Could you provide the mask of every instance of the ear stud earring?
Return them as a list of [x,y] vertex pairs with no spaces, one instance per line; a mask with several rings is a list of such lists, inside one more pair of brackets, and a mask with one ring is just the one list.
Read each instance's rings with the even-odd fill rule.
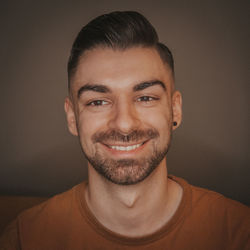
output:
[[177,126],[177,122],[175,120],[173,123],[173,126]]

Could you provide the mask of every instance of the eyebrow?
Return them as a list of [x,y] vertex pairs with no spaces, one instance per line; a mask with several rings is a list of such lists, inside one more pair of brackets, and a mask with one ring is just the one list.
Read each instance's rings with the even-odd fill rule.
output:
[[152,86],[159,85],[165,90],[166,90],[166,87],[164,83],[158,80],[153,80],[155,81],[151,81],[143,82],[138,84],[133,87],[133,91],[140,91]]
[[112,91],[109,88],[104,85],[94,84],[95,85],[91,84],[87,84],[83,86],[79,89],[77,94],[78,98],[85,92],[90,91],[92,91],[102,93],[109,93]]
[[[111,93],[111,91],[107,86],[99,84],[86,84],[79,89],[77,93],[78,98],[80,98],[80,97],[83,93],[88,91],[92,91],[100,93]],[[149,87],[157,85],[161,86],[165,91],[166,89],[166,87],[164,83],[158,80],[153,80],[155,81],[149,81],[143,82],[138,84],[133,87],[133,91],[135,91],[135,92],[143,90]]]

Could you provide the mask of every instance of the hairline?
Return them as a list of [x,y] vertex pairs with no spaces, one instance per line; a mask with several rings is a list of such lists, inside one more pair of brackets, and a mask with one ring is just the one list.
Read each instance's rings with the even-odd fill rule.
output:
[[72,80],[74,77],[80,62],[81,58],[83,58],[85,53],[89,52],[96,49],[110,49],[114,51],[125,51],[134,48],[150,48],[155,49],[156,53],[157,52],[161,59],[163,63],[171,72],[172,78],[173,78],[173,82],[171,85],[171,91],[173,94],[175,87],[175,75],[173,70],[167,61],[163,59],[157,47],[157,44],[153,45],[150,46],[141,44],[128,46],[124,47],[124,48],[119,46],[115,44],[111,46],[110,46],[106,44],[96,44],[87,49],[86,49],[79,55],[78,60],[76,66],[72,69],[70,73],[68,71],[68,91],[71,96],[72,84]]

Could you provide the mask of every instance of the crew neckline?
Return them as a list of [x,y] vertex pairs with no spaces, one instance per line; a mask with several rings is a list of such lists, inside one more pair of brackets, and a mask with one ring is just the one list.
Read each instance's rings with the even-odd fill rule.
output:
[[182,198],[178,207],[171,219],[163,226],[159,229],[153,233],[144,236],[136,237],[130,237],[119,234],[114,232],[110,230],[100,223],[94,215],[89,208],[85,199],[85,189],[87,185],[87,181],[83,182],[82,185],[79,185],[76,190],[77,194],[77,198],[79,205],[80,212],[84,219],[95,232],[103,237],[108,240],[119,243],[125,245],[141,245],[150,243],[159,240],[171,232],[176,226],[176,224],[181,223],[185,216],[189,211],[191,207],[190,203],[191,197],[191,189],[188,183],[183,179],[172,175],[168,175],[168,179],[169,178],[176,182],[182,187],[183,191]]

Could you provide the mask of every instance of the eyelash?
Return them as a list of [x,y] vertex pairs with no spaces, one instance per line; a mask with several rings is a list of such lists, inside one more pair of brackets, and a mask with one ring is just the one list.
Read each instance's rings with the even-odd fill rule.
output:
[[[107,101],[103,100],[96,100],[92,101],[86,104],[88,105],[85,106],[101,106],[106,105],[109,103]],[[103,103],[106,102],[106,104],[100,104]]]
[[142,96],[136,99],[138,100],[136,101],[141,102],[146,102],[146,103],[158,100],[160,99],[155,97],[149,96]]
[[[86,104],[86,106],[91,106],[95,107],[108,105],[109,103],[108,101],[102,100],[96,100],[92,101]],[[160,99],[155,97],[149,96],[142,96],[138,98],[137,97],[136,101],[139,102],[149,103]]]

